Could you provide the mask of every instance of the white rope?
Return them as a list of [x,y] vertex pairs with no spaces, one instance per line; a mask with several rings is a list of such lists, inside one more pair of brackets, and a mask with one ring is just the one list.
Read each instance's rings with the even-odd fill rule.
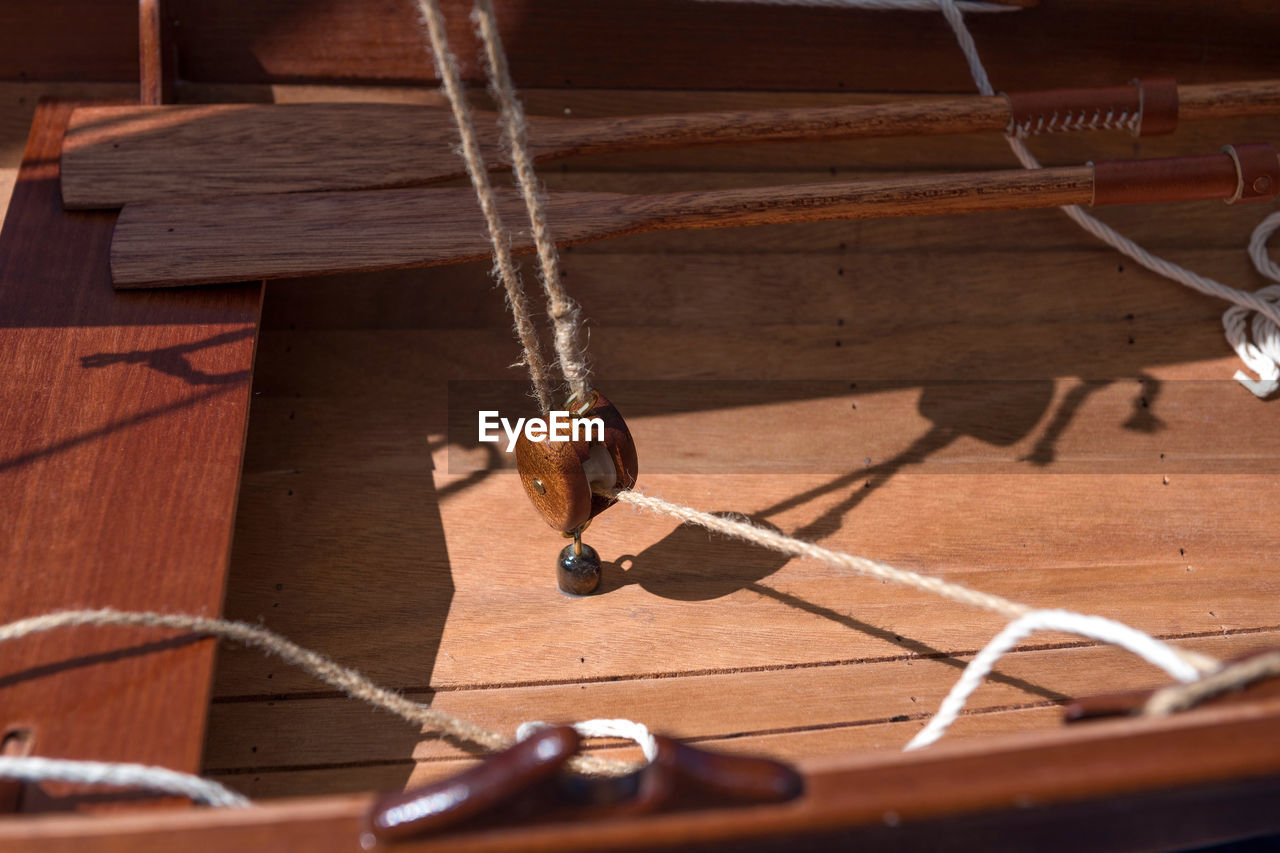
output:
[[[1280,388],[1280,289],[1270,286],[1253,293],[1233,288],[1156,256],[1077,206],[1063,206],[1062,210],[1084,230],[1150,271],[1195,290],[1233,303],[1223,317],[1227,340],[1248,367],[1260,376],[1257,381],[1238,370],[1234,377],[1259,398],[1263,398]],[[980,94],[991,96],[994,91],[956,0],[934,0],[952,28]],[[1266,257],[1265,242],[1280,225],[1274,214],[1257,227],[1250,242],[1250,253],[1261,274],[1280,282],[1280,269]],[[1008,135],[1008,143],[1022,165],[1028,169],[1040,168],[1040,164],[1021,139]],[[1255,314],[1252,325],[1253,343],[1246,339],[1246,319],[1251,312]]]
[[976,45],[963,20],[963,14],[955,0],[936,0],[936,5],[952,29],[966,60],[975,83],[980,93],[990,97],[995,94],[984,66],[977,52]]
[[[658,746],[655,738],[645,725],[631,720],[623,719],[594,719],[571,724],[577,733],[584,738],[612,738],[632,740],[639,745],[648,763],[652,763],[657,758]],[[517,741],[525,740],[539,730],[550,727],[550,724],[540,721],[530,721],[521,724],[517,730],[516,737]]]
[[129,763],[71,760],[24,756],[0,756],[0,778],[30,783],[49,781],[143,789],[180,796],[216,807],[246,808],[250,806],[250,800],[214,781],[160,767]]
[[[935,0],[695,0],[695,2],[707,2],[761,5],[799,6],[882,11],[932,12],[937,8]],[[999,13],[1020,11],[1023,7],[995,3],[960,0],[957,4],[961,10],[971,13]]]
[[1041,610],[1029,613],[1008,625],[970,662],[929,723],[903,748],[908,751],[927,746],[937,741],[960,714],[971,695],[985,680],[1001,657],[1034,632],[1048,630],[1069,632],[1120,647],[1141,657],[1184,684],[1196,681],[1202,674],[1182,657],[1179,650],[1145,633],[1113,620],[1061,610]]

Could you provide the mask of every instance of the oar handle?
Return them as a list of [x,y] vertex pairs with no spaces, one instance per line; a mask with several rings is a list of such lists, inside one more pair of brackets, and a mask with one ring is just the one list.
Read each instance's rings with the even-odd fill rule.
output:
[[1172,78],[1134,79],[1125,86],[1002,93],[1007,100],[1010,114],[1006,132],[1019,136],[1090,130],[1125,129],[1137,137],[1171,133],[1176,127],[1179,115],[1179,88]]
[[1021,136],[1060,132],[1120,129],[1142,136],[1172,133],[1179,120],[1280,112],[1280,80],[1178,87],[1172,78],[1137,79],[1122,86],[1001,93],[992,97],[969,96],[872,104],[680,114],[531,122],[531,143],[548,156],[678,148],[701,145],[949,134],[1000,131]]
[[1216,155],[1129,161],[1105,161],[1092,164],[1094,175],[1094,193],[1089,203],[1093,206],[1216,199],[1232,204],[1247,201],[1261,201],[1273,198],[1280,183],[1280,161],[1274,148],[1268,143],[1247,143],[1226,146]]
[[544,121],[530,120],[530,141],[537,156],[540,151],[547,157],[684,148],[702,145],[728,145],[771,142],[829,140],[997,131],[1009,125],[1009,104],[1003,96],[968,96],[945,99],[818,107],[783,108]]
[[[644,231],[978,212],[983,211],[1219,198],[1230,202],[1270,198],[1280,182],[1280,162],[1270,145],[1233,145],[1219,155],[961,175],[927,175],[834,183],[647,195],[566,192],[549,194],[547,212],[558,242],[564,246]],[[401,189],[344,193],[292,193],[162,204],[128,205],[118,217],[112,243],[113,282],[120,287],[205,283],[407,267],[481,259],[491,246],[470,189]],[[506,219],[516,223],[527,214],[518,193],[508,189],[497,195]],[[532,250],[528,229],[513,234],[515,251]]]
[[1040,208],[1073,205],[1098,206],[1123,204],[1221,199],[1230,203],[1272,198],[1280,181],[1280,160],[1269,143],[1231,145],[1215,155],[1146,160],[1101,162],[1079,166],[952,175],[918,176],[850,182],[663,194],[629,198],[623,203],[639,231],[721,227]]

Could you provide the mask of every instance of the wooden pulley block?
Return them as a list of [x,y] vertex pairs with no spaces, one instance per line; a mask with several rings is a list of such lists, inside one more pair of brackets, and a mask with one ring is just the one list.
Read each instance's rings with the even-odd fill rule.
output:
[[599,419],[603,426],[603,433],[587,428],[588,424],[578,423],[576,437],[565,441],[549,440],[531,441],[523,431],[515,446],[517,466],[524,489],[538,511],[552,528],[566,534],[580,532],[585,525],[616,501],[599,492],[615,489],[629,489],[635,484],[638,468],[635,446],[625,421],[614,406],[601,394],[593,389],[590,400],[582,401],[571,398],[566,404],[570,419],[577,422]]

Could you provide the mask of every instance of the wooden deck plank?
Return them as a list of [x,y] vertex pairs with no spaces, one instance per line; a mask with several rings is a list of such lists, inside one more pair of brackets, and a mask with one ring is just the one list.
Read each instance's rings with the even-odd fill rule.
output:
[[[423,537],[416,516],[436,510],[405,477],[395,482],[330,473],[322,480],[285,480],[295,493],[263,501],[248,487],[243,502],[271,534],[258,537],[243,529],[236,548],[249,575],[229,593],[228,611],[243,618],[261,619],[294,639],[342,657],[371,676],[398,686],[505,684],[873,658],[915,643],[943,651],[976,648],[1002,626],[1002,618],[800,561],[788,561],[631,513],[614,513],[593,525],[593,543],[607,562],[604,594],[581,602],[556,597],[550,567],[559,543],[530,509],[510,505],[516,492],[513,473],[492,477],[439,503],[445,541]],[[1262,486],[1274,476],[1177,475],[1177,485],[1163,486],[1157,476],[901,475],[877,489],[855,511],[812,524],[845,497],[844,491],[768,520],[791,532],[803,527],[828,546],[855,552],[1034,604],[1097,612],[1160,634],[1206,633],[1275,624],[1277,584],[1255,557],[1268,539],[1264,526],[1248,521],[1205,520],[1202,499],[1228,500],[1237,489]],[[742,492],[771,501],[798,493],[794,476],[701,476],[699,488],[677,490],[682,475],[654,475],[641,487],[701,507],[752,512],[761,507],[742,504]],[[228,651],[222,661],[218,695],[258,695],[317,689],[307,677],[262,664],[255,653]],[[335,600],[344,579],[361,566],[380,567],[369,585]],[[1081,506],[1070,523],[1044,524],[1047,506]],[[485,534],[484,513],[506,504],[501,535]],[[349,513],[375,493],[387,500],[385,512]],[[316,535],[281,535],[305,517]],[[448,610],[438,650],[432,647],[438,613]]]
[[[221,604],[237,491],[260,297],[259,286],[229,287],[201,293],[124,297],[112,291],[106,262],[113,215],[63,213],[58,194],[58,150],[72,103],[39,106],[0,241],[0,431],[0,515],[7,521],[0,592],[0,619],[6,621],[62,609],[89,607],[217,613]],[[198,769],[214,644],[174,640],[153,632],[76,629],[9,643],[0,649],[0,729],[31,728],[34,754],[55,757],[137,761],[188,770]],[[23,809],[74,808],[79,801],[56,786],[27,789]]]
[[[731,740],[739,751],[767,750],[773,737],[810,729],[806,747],[788,747],[787,757],[831,754],[821,739],[823,731],[912,721],[917,729],[934,712],[972,655],[968,652],[944,657],[921,657],[922,650],[903,647],[899,655],[851,663],[811,666],[780,664],[778,668],[690,676],[572,682],[546,685],[406,692],[406,696],[495,730],[511,733],[525,720],[559,721],[630,716],[663,733],[720,748]],[[209,754],[226,763],[205,768],[210,774],[333,768],[404,761],[454,761],[470,757],[457,747],[351,699],[315,694],[315,698],[281,696],[215,700],[210,716]],[[974,695],[965,713],[998,714],[1035,706],[1049,707],[1069,697],[1168,684],[1166,674],[1122,651],[1102,647],[1079,648],[1069,640],[1063,645],[1016,652],[1003,659],[995,676]],[[1175,645],[1231,659],[1277,646],[1277,631],[1178,639]],[[1051,713],[1032,722],[1009,719],[1009,731],[1062,725],[1060,717]],[[877,749],[901,749],[913,731],[882,729],[898,733],[873,744]],[[1030,645],[1052,643],[1057,636],[1044,635],[1030,639]],[[805,723],[797,725],[796,706],[804,707]]]
[[[602,597],[574,603],[555,597],[537,544],[553,552],[559,541],[517,500],[512,473],[503,471],[473,482],[449,466],[440,409],[447,390],[437,376],[488,376],[503,369],[505,330],[267,331],[254,420],[261,428],[247,455],[236,578],[228,608],[310,641],[398,687],[465,685],[607,678],[673,668],[671,653],[654,644],[678,636],[686,671],[828,662],[904,652],[888,635],[858,635],[872,627],[947,651],[972,650],[999,628],[1000,620],[947,605],[943,628],[932,601],[799,564],[782,567],[767,556],[707,541],[702,534],[668,536],[670,523],[614,511],[592,527],[595,544],[609,561],[624,554],[682,555],[687,566],[654,565]],[[921,460],[918,473],[891,473],[827,541],[832,544],[1039,603],[1097,610],[1167,634],[1247,629],[1274,620],[1275,580],[1258,574],[1256,558],[1270,537],[1263,523],[1207,521],[1205,511],[1272,479],[1244,469],[1273,458],[1269,412],[1232,383],[1175,381],[1179,371],[1204,369],[1175,363],[1153,410],[1167,427],[1153,436],[1121,426],[1134,412],[1136,382],[1104,387],[1069,419],[1047,467],[1018,461],[1033,451],[1054,407],[1038,408],[1024,436],[1007,448],[971,435]],[[846,399],[798,399],[783,410],[760,405],[764,437],[798,423],[830,439],[762,447],[743,462],[733,453],[690,455],[678,438],[698,429],[700,447],[721,442],[757,411],[698,409],[635,417],[633,427],[661,474],[642,477],[642,487],[710,507],[753,511],[831,480],[821,472],[858,470],[852,485],[778,517],[785,530],[803,526],[867,482],[857,463],[865,453],[883,461],[937,424],[920,411],[927,391],[918,381],[856,397],[878,417],[850,434]],[[250,653],[227,650],[217,690],[226,697],[317,691],[315,684]],[[744,333],[741,353],[725,345],[735,328],[711,328],[718,345],[694,371],[733,376],[757,371]],[[377,583],[343,593],[341,610],[332,611],[335,585],[358,566],[382,566]],[[596,350],[624,362],[639,357],[641,343],[618,345],[623,329],[607,328]],[[337,770],[312,777],[272,771],[264,791],[288,793],[290,781],[347,779]],[[449,614],[435,658],[424,602]],[[1072,524],[1046,523],[1046,507],[1073,506]],[[484,531],[494,505],[506,506],[501,537]],[[1059,404],[1078,382],[1049,380],[1049,395]],[[750,590],[737,578],[724,590],[718,570],[753,573]],[[404,755],[412,751],[417,733],[397,731],[390,737]],[[290,722],[296,737],[319,743],[302,714]],[[1203,412],[1228,411],[1217,439]],[[1207,321],[1194,303],[1173,324]],[[375,636],[351,623],[375,614],[380,626]],[[486,691],[487,700],[504,707],[514,694]],[[682,464],[730,475],[680,474]],[[376,773],[407,779],[404,763]],[[638,610],[653,621],[643,625],[623,614]],[[648,346],[666,330],[644,328]],[[227,753],[211,741],[207,761]],[[414,449],[430,441],[434,460]],[[527,639],[512,653],[511,633]],[[950,687],[944,674],[932,689]]]
[[[455,774],[475,763],[474,759],[418,760],[403,758],[392,761],[325,768],[261,768],[232,773],[211,772],[212,777],[255,799],[260,798],[397,789],[420,785]],[[700,743],[707,748],[733,753],[768,754],[793,763],[835,755],[898,750],[921,725],[918,721],[876,723],[862,726],[782,733],[755,737],[711,738]],[[1060,709],[1042,707],[966,715],[956,722],[952,735],[957,741],[978,739],[1027,731],[1045,730],[1058,724]],[[624,747],[592,750],[607,757],[640,761],[640,751]]]
[[[591,319],[590,351],[602,388],[622,388],[641,454],[640,488],[706,509],[768,513],[767,521],[834,546],[1022,600],[1112,616],[1191,647],[1224,654],[1274,643],[1280,582],[1260,561],[1272,542],[1270,484],[1280,463],[1274,412],[1228,378],[1238,365],[1221,338],[1221,305],[1134,268],[1051,211],[974,219],[949,218],[628,238],[563,254],[568,286]],[[971,655],[1003,626],[1001,618],[675,529],[671,522],[615,509],[595,522],[587,538],[608,562],[604,595],[575,602],[555,594],[550,562],[562,543],[522,501],[512,471],[484,471],[496,461],[448,417],[469,382],[523,381],[503,308],[483,263],[444,269],[278,282],[269,286],[227,611],[329,653],[382,682],[504,731],[527,717],[627,716],[722,747],[796,758],[902,745],[951,685],[958,669],[929,656]],[[400,787],[461,769],[468,759],[387,716],[357,707],[259,654],[229,647],[221,656],[204,767],[256,797]],[[1027,684],[989,684],[955,732],[959,738],[1057,727],[1048,696],[1152,683],[1151,669],[1115,651],[1058,646],[1070,639],[1049,634],[1005,665]],[[633,191],[830,179],[806,148],[681,154],[650,169],[637,159],[575,161],[544,173],[549,186]],[[1262,285],[1241,248],[1260,211],[1214,205],[1106,211],[1105,218],[1195,269],[1250,288]],[[909,151],[915,166],[1006,157],[999,139]],[[893,150],[834,146],[838,174],[887,168]],[[1139,154],[1212,140],[1214,129],[1198,128]],[[1080,156],[1084,142],[1050,140],[1046,155]],[[1091,137],[1087,144],[1122,154],[1128,142]],[[730,703],[725,684],[746,697]]]

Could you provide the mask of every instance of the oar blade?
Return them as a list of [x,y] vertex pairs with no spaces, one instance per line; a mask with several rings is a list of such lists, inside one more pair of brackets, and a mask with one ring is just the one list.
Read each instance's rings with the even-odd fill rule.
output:
[[[238,196],[187,202],[127,204],[118,218],[111,249],[112,278],[116,288],[141,288],[205,284],[403,268],[462,262],[490,257],[490,239],[474,193],[470,188],[405,188],[392,190]],[[625,231],[637,217],[618,210],[618,195],[590,193],[555,193],[548,202],[547,212],[559,244],[583,242]],[[496,192],[499,210],[517,253],[532,249],[526,210],[516,191],[503,188]]]
[[[448,111],[414,105],[366,103],[303,103],[274,105],[240,104],[168,106],[125,106],[81,108],[74,112],[62,154],[62,194],[68,209],[117,208],[129,203],[242,194],[300,192],[409,186],[463,175],[463,162],[454,151],[458,135]],[[503,161],[492,122],[476,122],[486,161],[499,166]]]

